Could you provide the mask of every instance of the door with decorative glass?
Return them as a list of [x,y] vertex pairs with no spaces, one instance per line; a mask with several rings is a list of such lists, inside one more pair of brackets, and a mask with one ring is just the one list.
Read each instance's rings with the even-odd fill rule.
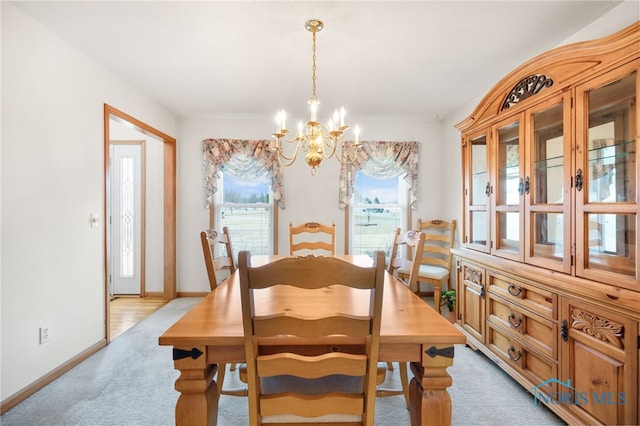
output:
[[110,185],[111,189],[110,212],[111,236],[110,295],[141,295],[141,251],[142,229],[142,180],[143,176],[142,145],[138,144],[112,144]]

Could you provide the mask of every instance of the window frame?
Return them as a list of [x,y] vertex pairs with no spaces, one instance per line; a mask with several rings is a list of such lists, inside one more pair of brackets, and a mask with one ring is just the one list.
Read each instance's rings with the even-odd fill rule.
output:
[[[267,232],[268,246],[267,253],[277,255],[278,251],[278,204],[274,197],[273,189],[268,184],[269,190],[269,203],[225,203],[221,200],[224,195],[224,171],[220,171],[220,177],[217,178],[219,190],[214,194],[209,205],[209,220],[210,228],[216,229],[217,224],[221,222],[220,213],[222,208],[226,206],[231,206],[235,208],[247,208],[266,207],[270,210],[269,219],[269,224],[272,231],[271,236]],[[233,249],[236,253],[246,248],[239,248],[237,243],[233,241],[233,234],[231,234]],[[264,175],[267,180],[269,179],[268,173]]]
[[[410,189],[405,179],[405,174],[389,179],[397,179],[398,183],[398,198],[399,200],[397,204],[380,204],[383,206],[394,208],[400,208],[400,226],[401,230],[407,230],[411,228],[412,218],[410,202]],[[354,190],[349,204],[345,208],[345,228],[348,232],[345,232],[345,250],[346,254],[356,254],[353,245],[355,239],[355,222],[354,217],[356,209],[363,208],[366,204],[356,204],[353,199],[356,192],[354,183]],[[393,233],[389,236],[393,244]],[[356,173],[363,173],[359,169]]]

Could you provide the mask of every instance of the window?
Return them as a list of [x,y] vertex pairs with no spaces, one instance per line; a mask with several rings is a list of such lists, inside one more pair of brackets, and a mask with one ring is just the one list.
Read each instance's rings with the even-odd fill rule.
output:
[[235,259],[240,250],[249,250],[252,255],[265,255],[273,253],[273,224],[274,210],[273,195],[270,189],[270,179],[268,173],[254,178],[239,178],[228,172],[220,172],[215,201],[215,219],[216,229],[221,229],[226,225],[229,229],[231,236],[234,255]]
[[[399,226],[405,232],[410,226],[410,210],[415,209],[417,198],[418,169],[417,164],[419,146],[417,142],[404,142],[368,141],[362,143],[356,161],[341,165],[339,191],[339,208],[350,206],[347,217],[349,242],[347,249],[350,254],[365,254],[372,255],[375,250],[384,250],[389,254],[395,232]],[[349,148],[353,142],[345,142],[343,148]]]
[[408,229],[407,224],[408,187],[403,177],[379,178],[369,177],[362,172],[358,172],[355,181],[350,219],[351,229],[351,246],[349,252],[353,254],[366,254],[372,256],[376,250],[384,250],[388,257],[390,253],[396,229],[399,227],[404,230]]
[[234,257],[240,250],[249,250],[253,255],[275,254],[274,246],[277,218],[277,207],[284,208],[284,193],[282,168],[275,151],[268,149],[270,141],[264,140],[206,139],[203,142],[203,162],[205,206],[215,206],[210,213],[210,226],[220,230],[227,225],[231,235]]

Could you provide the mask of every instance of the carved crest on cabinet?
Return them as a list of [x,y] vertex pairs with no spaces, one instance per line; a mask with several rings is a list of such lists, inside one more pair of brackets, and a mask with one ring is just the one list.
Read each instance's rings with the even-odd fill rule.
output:
[[503,111],[523,100],[528,98],[538,93],[542,90],[553,85],[553,80],[545,75],[541,74],[531,75],[519,81],[508,94],[505,99],[502,106],[501,111]]
[[624,348],[623,342],[624,334],[624,325],[598,316],[580,309],[573,308],[571,314],[573,320],[572,324],[572,328],[580,331],[586,334],[602,341],[607,342],[618,348]]
[[481,272],[470,268],[466,268],[465,271],[465,280],[473,283],[480,286],[482,285],[482,276]]

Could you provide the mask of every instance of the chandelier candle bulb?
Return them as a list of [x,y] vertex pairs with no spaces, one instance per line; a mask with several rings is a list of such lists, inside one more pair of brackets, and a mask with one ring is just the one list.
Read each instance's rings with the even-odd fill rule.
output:
[[316,102],[315,100],[310,103],[311,117],[311,121],[317,121],[317,100]]

